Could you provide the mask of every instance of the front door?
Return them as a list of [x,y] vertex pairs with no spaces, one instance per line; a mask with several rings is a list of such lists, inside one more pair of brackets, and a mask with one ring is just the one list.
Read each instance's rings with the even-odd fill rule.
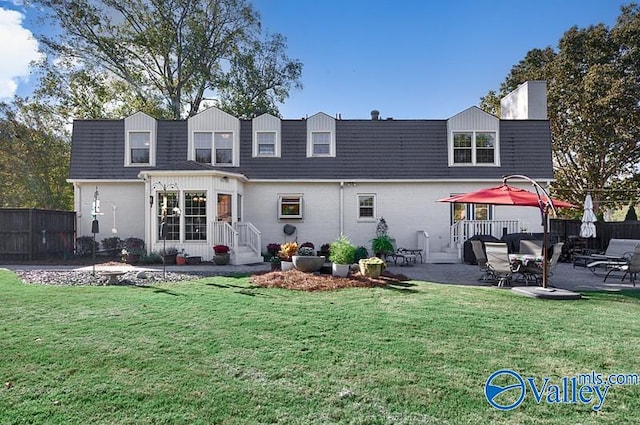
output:
[[217,214],[216,221],[222,221],[230,223],[232,222],[232,194],[217,194]]

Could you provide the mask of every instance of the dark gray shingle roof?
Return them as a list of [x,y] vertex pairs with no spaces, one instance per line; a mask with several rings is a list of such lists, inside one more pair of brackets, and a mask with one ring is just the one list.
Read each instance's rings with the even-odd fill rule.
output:
[[[500,120],[500,167],[448,167],[447,144],[447,120],[336,120],[336,158],[306,158],[306,122],[302,120],[282,120],[282,151],[281,158],[252,158],[252,121],[241,121],[240,148],[240,168],[221,167],[217,169],[244,174],[250,179],[478,179],[488,178],[495,179],[508,174],[524,174],[537,179],[552,178],[551,140],[549,122],[545,120]],[[187,121],[158,121],[156,167],[124,167],[124,121],[120,120],[74,121],[70,179],[136,179],[141,169],[160,169],[164,170],[193,169],[193,165],[187,162]],[[203,169],[216,169],[206,165]]]

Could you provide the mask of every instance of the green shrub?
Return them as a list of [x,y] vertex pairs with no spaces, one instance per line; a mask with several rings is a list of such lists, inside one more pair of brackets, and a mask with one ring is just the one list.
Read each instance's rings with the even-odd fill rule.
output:
[[346,265],[347,264],[352,264],[354,261],[355,250],[356,250],[355,246],[351,244],[350,240],[346,236],[341,234],[335,241],[330,244],[330,249],[329,260],[334,263]]
[[356,249],[354,257],[354,262],[357,262],[362,259],[368,258],[369,256],[367,249],[363,246],[360,246]]

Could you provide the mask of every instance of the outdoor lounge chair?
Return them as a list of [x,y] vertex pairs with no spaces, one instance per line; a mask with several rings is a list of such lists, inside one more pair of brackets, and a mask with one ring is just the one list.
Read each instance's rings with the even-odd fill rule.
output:
[[627,257],[625,262],[615,266],[611,267],[604,279],[605,283],[611,273],[615,271],[624,271],[622,278],[623,281],[625,277],[628,274],[630,278],[630,282],[635,286],[636,275],[640,272],[640,243],[635,248],[633,254]]
[[409,249],[401,247],[396,249],[395,241],[396,240],[392,239],[392,243],[394,248],[394,251],[385,255],[385,259],[387,262],[390,257],[394,261],[394,265],[397,265],[398,261],[400,261],[400,265],[407,265],[416,264],[418,255],[420,258],[421,263],[423,264],[422,249]]
[[482,275],[478,280],[481,281],[496,281],[495,277],[492,272],[489,268],[487,264],[487,257],[484,251],[483,245],[481,240],[470,240],[473,252]]
[[640,240],[630,239],[610,239],[606,252],[603,254],[592,254],[586,258],[591,261],[586,264],[587,268],[595,274],[598,268],[606,268],[607,270],[618,267],[625,264],[628,261],[625,259],[632,255],[637,245],[640,244]]
[[494,276],[497,281],[499,287],[503,287],[505,284],[510,285],[513,272],[512,265],[509,259],[507,245],[504,243],[499,243],[485,242],[485,249],[487,257],[487,266]]

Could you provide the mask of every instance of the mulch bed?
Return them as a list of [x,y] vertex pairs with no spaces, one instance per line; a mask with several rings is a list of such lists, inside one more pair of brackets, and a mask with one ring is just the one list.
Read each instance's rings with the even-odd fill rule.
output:
[[269,288],[281,288],[293,290],[310,291],[320,291],[335,290],[344,288],[365,287],[383,287],[391,284],[409,280],[406,276],[393,274],[385,271],[378,279],[369,278],[364,276],[357,272],[346,278],[334,277],[330,275],[320,274],[306,273],[295,270],[290,270],[285,272],[279,271],[268,272],[261,274],[254,274],[251,278],[252,283],[258,286]]

